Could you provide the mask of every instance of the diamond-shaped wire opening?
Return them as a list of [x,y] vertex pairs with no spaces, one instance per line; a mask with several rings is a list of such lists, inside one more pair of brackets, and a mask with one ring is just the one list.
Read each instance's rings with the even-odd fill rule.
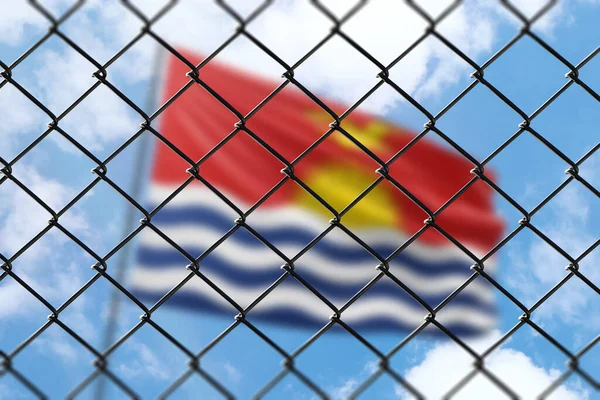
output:
[[[227,290],[218,292],[214,288],[214,283],[205,281],[186,268],[190,263],[184,256],[180,255],[176,261],[175,253],[169,256],[173,261],[169,263],[159,257],[158,262],[165,262],[161,268],[155,261],[156,257],[152,257],[151,251],[140,251],[135,257],[134,267],[130,272],[125,288],[146,305],[152,311],[152,320],[169,331],[176,340],[193,351],[197,351],[215,338],[233,322],[233,317],[240,312],[224,297],[229,297]],[[127,307],[129,317],[123,322],[124,326],[129,326],[136,321],[135,314],[139,315],[140,310],[128,302]],[[197,330],[198,321],[204,326],[200,335]],[[204,265],[200,261],[201,275],[205,277],[203,269]],[[179,326],[177,330],[168,329],[175,324]],[[156,240],[161,240],[155,233]]]
[[[439,250],[447,254],[418,260],[419,249],[414,253],[409,251],[410,247],[390,262],[390,272],[395,279],[386,277],[386,281],[399,281],[408,288],[426,304],[432,308],[438,307],[446,298],[472,278],[474,271],[469,268],[473,264],[465,256],[450,248]],[[449,305],[452,309],[473,308],[472,313],[480,312],[487,315],[484,320],[494,313],[494,290],[483,277],[477,277],[468,284]],[[459,311],[448,312],[448,318],[457,321],[461,319]],[[488,265],[485,270],[487,274],[495,276],[493,265]],[[421,319],[429,313],[423,308]],[[481,330],[485,330],[489,323],[483,323]],[[401,286],[397,284],[397,289],[403,291]],[[415,323],[421,320],[414,319]]]
[[[288,180],[247,216],[246,223],[254,231],[277,248],[282,253],[289,258],[295,257],[307,246],[324,232],[331,229],[327,219],[331,217],[329,212],[324,206],[311,196],[304,196],[300,193],[304,190],[296,183],[291,180]],[[297,200],[302,197],[302,203]]]
[[[308,201],[302,200],[307,196],[315,198],[315,194],[328,205],[329,215],[333,216],[332,211],[340,212],[349,205],[379,177],[375,170],[381,166],[354,143],[337,130],[332,133],[322,142],[307,153],[305,157],[294,166],[294,174],[305,190],[300,191],[296,196],[301,203]],[[378,188],[371,192],[372,196],[363,198],[358,204],[363,203],[354,207],[354,215],[347,219],[356,221],[358,210],[364,209],[366,203],[371,203],[376,196],[382,197],[385,204],[389,207],[390,200],[388,193],[382,193],[382,189]],[[373,217],[361,216],[365,224]],[[346,221],[342,215],[341,222]]]
[[[523,122],[522,118],[493,93],[482,85],[478,84],[440,118],[436,123],[437,127],[466,151],[478,160],[482,160],[494,151],[519,129],[518,125]],[[445,142],[440,137],[436,142]],[[468,116],[468,123],[465,123],[465,116]],[[539,118],[546,114],[542,113]],[[437,135],[427,135],[433,137]],[[537,126],[537,120],[534,125]]]
[[[474,61],[481,65],[495,53],[508,44],[519,32],[520,25],[511,19],[500,3],[492,5],[494,9],[491,14],[487,4],[476,2],[472,3],[460,1],[461,2],[447,2],[450,7],[455,6],[452,11],[443,20],[436,24],[435,31],[466,55]],[[418,5],[423,8],[430,6],[429,2],[419,2]],[[440,4],[431,3],[431,7],[440,7]]]
[[356,198],[344,208],[341,220],[344,229],[347,233],[345,238],[339,239],[345,241],[351,238],[358,239],[370,247],[379,257],[388,257],[420,229],[424,227],[422,222],[427,218],[427,214],[421,210],[411,206],[413,205],[408,198],[388,181],[380,177],[376,186],[369,185],[364,192],[360,193],[361,197]]
[[[498,244],[505,234],[505,222],[501,215],[496,211],[494,201],[497,197],[491,188],[482,179],[478,179],[458,195],[452,197],[450,201],[442,211],[436,214],[436,228],[430,228],[429,232],[425,232],[422,239],[432,244],[458,241],[463,254],[473,262],[473,257],[482,258]],[[493,172],[485,171],[486,178],[495,181],[495,176]],[[509,225],[508,230],[513,227]]]
[[[4,199],[4,206],[1,213],[3,229],[10,231],[10,239],[3,240],[0,246],[0,252],[7,257],[11,256],[24,246],[32,239],[43,230],[48,228],[48,221],[52,216],[48,210],[12,181],[7,179],[0,186],[0,193]],[[38,180],[38,192],[39,190],[39,183],[44,183]],[[27,174],[22,177],[28,179]],[[35,189],[34,185],[31,189]]]
[[[329,125],[334,119],[322,109],[293,84],[289,83],[271,98],[262,104],[247,121],[247,126],[250,131],[263,140],[277,152],[290,162],[297,158],[326,133],[330,131]],[[335,110],[342,113],[341,106]]]
[[[84,380],[94,369],[90,362],[96,358],[93,352],[55,323],[53,323],[12,359],[13,366],[36,385],[47,390],[47,382],[54,382],[53,390],[64,398],[76,384]],[[74,327],[73,332],[78,334]]]
[[[133,258],[134,267],[128,277],[128,287],[133,295],[149,307],[153,305],[165,295],[171,292],[179,283],[194,277],[193,273],[186,268],[192,262],[180,251],[181,247],[176,247],[146,226],[140,236],[141,244]],[[154,251],[147,247],[146,243],[154,245]],[[196,286],[200,282],[195,282],[192,286]]]
[[[554,382],[559,375],[568,368],[563,365],[568,361],[568,357],[550,342],[527,324],[523,324],[517,331],[513,333],[507,341],[500,347],[495,348],[485,359],[485,365],[487,369],[519,396],[523,398],[540,396],[547,386]],[[517,363],[526,365],[519,375],[514,374],[514,367]],[[534,381],[533,376],[538,377]],[[541,324],[542,329],[546,328]],[[536,351],[532,352],[533,347]],[[532,317],[535,318],[535,312]]]
[[[227,387],[236,397],[258,392],[260,388],[279,372],[281,368],[280,363],[284,357],[254,331],[240,324],[229,333],[214,347],[200,358],[200,365]],[[240,380],[237,384],[233,381],[232,370],[239,372]],[[225,366],[226,362],[230,364],[229,372]],[[251,312],[247,318],[252,321]],[[277,338],[273,338],[277,346]],[[193,377],[190,379],[198,379]]]
[[305,280],[333,304],[337,307],[341,307],[357,293],[364,286],[377,276],[378,272],[375,268],[380,262],[358,243],[336,228],[313,247],[295,261],[295,272]]
[[12,262],[13,272],[31,288],[56,308],[68,299],[95,274],[89,267],[98,261],[77,243],[56,228],[53,228],[28,248],[17,259]]
[[512,238],[506,246],[504,251],[506,262],[503,273],[499,276],[501,284],[517,299],[526,307],[530,307],[556,284],[562,280],[569,273],[564,269],[571,262],[559,252],[529,229],[525,228]]
[[275,245],[269,246],[257,238],[250,232],[242,227],[236,231],[199,262],[201,271],[213,282],[232,297],[232,299],[243,307],[249,305],[285,273],[280,267],[287,262],[278,252]]
[[[306,295],[311,295],[306,287],[292,276],[288,276],[282,283],[274,287],[271,297],[267,296],[259,300],[247,315],[249,321],[266,336],[273,339],[279,347],[289,354],[300,352],[302,348],[320,336],[324,327],[330,323],[330,317],[333,312],[327,305],[314,296],[317,302]],[[282,305],[286,302],[280,299],[299,294],[304,299],[309,298],[309,304],[295,304],[286,314]],[[286,369],[283,360],[280,369]],[[278,312],[280,316],[276,317]]]
[[[174,3],[172,8],[152,25],[152,30],[158,37],[171,46],[177,48],[177,45],[186,44],[186,47],[194,47],[207,55],[212,53],[216,50],[235,34],[238,24],[217,2],[204,2],[200,4],[190,1],[183,1]],[[160,11],[164,4],[152,3],[141,1],[130,2],[140,11],[148,17]],[[244,2],[244,6],[257,2]],[[202,38],[201,42],[194,38]],[[172,28],[177,25],[177,29]]]
[[[240,217],[235,210],[205,186],[194,182],[184,188],[171,197],[174,192],[173,187],[157,185],[151,189],[147,199],[148,208],[155,211],[152,216],[151,223],[165,235],[193,257],[199,257],[208,249],[217,243],[231,230],[235,227],[235,219]],[[166,245],[158,243],[149,236],[157,235],[150,229],[145,227],[144,232],[140,233],[139,240],[150,245],[157,245],[161,248],[166,249]]]
[[48,129],[47,124],[50,120],[48,116],[38,107],[9,82],[0,89],[0,117],[3,122],[0,133],[3,139],[0,145],[0,156],[8,162],[23,150],[40,135]]
[[[134,14],[130,12],[123,2],[110,2],[103,5],[91,2],[84,2],[78,10],[60,26],[59,31],[63,34],[76,46],[100,64],[105,63],[134,39],[142,27],[142,23]],[[109,71],[109,79],[111,74]]]
[[[366,379],[372,364],[376,362],[377,356],[340,327],[335,325],[326,332],[295,358],[294,366],[306,374],[309,379],[332,398],[347,398],[351,389],[349,388],[344,389],[348,381],[358,381]],[[354,352],[341,355],[340,349],[352,347]]]
[[37,189],[39,195],[42,200],[50,202],[57,212],[65,207],[96,178],[90,171],[97,167],[100,161],[91,154],[91,158],[61,135],[64,131],[60,128],[60,132],[54,129],[40,130],[39,134],[50,132],[35,144],[31,149],[21,156],[17,162],[13,164],[13,172],[16,177],[32,189]]
[[[563,173],[570,166],[549,148],[530,133],[523,131],[502,150],[493,157],[487,166],[498,174],[500,180],[496,185],[529,213],[538,205],[567,178]],[[535,159],[523,156],[532,152],[537,153]]]
[[59,126],[98,158],[105,159],[108,155],[140,129],[140,124],[144,121],[143,117],[132,108],[109,88],[101,84],[95,89],[61,120]]
[[572,181],[551,200],[534,216],[533,221],[539,230],[566,252],[576,257],[583,253],[596,242],[600,232],[592,222],[598,217],[595,211],[600,203],[597,196],[580,183],[576,181]]
[[244,133],[240,132],[232,138],[202,163],[199,168],[199,175],[216,189],[224,194],[235,206],[244,211],[257,202],[285,177],[281,170],[286,166],[283,162],[270,153],[260,144]]
[[[183,62],[174,55],[164,50],[160,56],[162,67],[161,75],[164,80],[162,84],[158,80],[154,96],[159,99],[154,109],[160,111],[159,118],[160,124],[151,124],[160,134],[164,136],[177,147],[190,152],[189,156],[196,160],[203,156],[206,151],[199,153],[194,151],[181,133],[193,128],[197,135],[208,141],[205,145],[210,149],[234,129],[234,125],[239,119],[202,87],[194,82],[188,75],[191,70],[190,66]],[[194,66],[205,60],[188,51],[182,51],[181,56]],[[152,79],[160,79],[158,76]]]
[[[348,303],[343,304],[344,308],[341,319],[348,325],[371,343],[379,343],[382,335],[391,335],[395,341],[400,337],[404,337],[422,324],[429,311],[412,296],[413,288],[408,285],[415,282],[402,282],[410,289],[407,291],[385,275],[367,288],[367,282],[363,285],[365,289],[361,293],[358,289]],[[370,270],[371,274],[375,277],[376,271]]]
[[[382,69],[338,36],[334,36],[325,43],[295,70],[294,79],[316,96],[328,107],[335,108],[335,102],[340,102],[344,104],[354,104],[379,82],[377,75]],[[351,65],[352,67],[327,68],[331,64]],[[320,70],[324,74],[313,74],[316,69]],[[329,96],[329,101],[324,97],[320,96]]]
[[[189,360],[189,356],[151,326],[146,325],[141,327],[112,353],[108,359],[108,370],[119,377],[129,388],[142,397],[156,397],[172,382],[176,379],[180,370]],[[111,387],[106,394],[110,396],[110,393],[116,394],[117,387]]]
[[[501,320],[501,312],[506,311],[498,305],[497,301],[501,294],[497,292],[493,286],[482,277],[479,276],[470,281],[465,280],[461,285],[456,287],[456,291],[451,293],[445,300],[448,301],[436,314],[436,321],[458,338],[465,341],[472,340],[489,334],[499,327]],[[440,307],[440,303],[434,307],[437,311]],[[440,335],[441,332],[435,332],[435,336]],[[464,286],[467,281],[469,283]]]
[[[79,284],[80,288],[87,284],[85,291],[76,297],[69,298],[70,303],[60,314],[60,319],[68,326],[75,330],[83,339],[101,352],[111,345],[129,329],[134,321],[138,321],[142,310],[136,306],[104,276],[95,277],[90,284],[90,279]],[[107,262],[110,277],[116,279],[116,270],[110,267],[114,266]],[[108,327],[112,312],[116,320],[110,322],[113,326]],[[74,296],[79,286],[70,293]],[[113,301],[116,295],[118,305]],[[111,337],[107,338],[109,328]]]
[[437,210],[449,200],[474,177],[470,171],[476,167],[474,163],[454,149],[443,148],[434,142],[429,136],[435,136],[436,132],[429,132],[426,136],[417,140],[411,147],[404,149],[400,155],[389,165],[389,174],[398,190],[404,193],[410,193],[432,212]]
[[[23,4],[24,15],[20,18],[7,18],[3,25],[8,29],[15,28],[14,34],[7,40],[3,41],[2,54],[1,61],[8,65],[10,65],[19,60],[23,53],[23,49],[29,49],[34,46],[38,42],[44,40],[45,34],[51,25],[51,22],[40,13],[35,10],[29,3]],[[0,83],[5,79],[0,77]]]
[[[291,3],[283,3],[273,2],[246,27],[246,31],[255,39],[289,65],[293,65],[329,34],[330,22],[313,4],[303,2]],[[295,46],[288,46],[291,40],[295,42]],[[272,32],[281,32],[277,35],[273,35]]]
[[[438,364],[452,358],[454,364],[452,370],[447,370],[445,376],[453,386],[453,390],[445,395],[452,393],[460,395],[488,392],[494,387],[494,383],[508,395],[529,397],[539,395],[544,388],[544,384],[549,384],[556,381],[559,373],[555,369],[556,364],[564,361],[565,355],[548,341],[535,332],[532,339],[541,342],[536,344],[536,348],[540,348],[541,352],[531,357],[532,335],[533,329],[529,329],[525,323],[521,322],[518,331],[511,330],[508,339],[501,337],[498,332],[492,332],[489,336],[465,342],[485,358],[482,364],[484,369],[469,378],[469,373],[477,366],[471,362],[461,364],[459,359],[451,354],[447,344],[439,345],[432,351],[425,353],[425,361],[407,374],[407,378],[425,378],[420,372],[431,371],[433,367],[433,361],[437,360]],[[523,365],[519,368],[520,374],[514,374],[514,369],[518,365]],[[451,344],[455,348],[464,353],[464,351]],[[538,356],[543,352],[544,358]],[[429,395],[437,396],[437,394],[431,393]]]
[[[53,35],[12,70],[13,78],[17,82],[33,95],[52,112],[57,116],[70,106],[98,80],[91,75],[98,70],[96,66],[59,37]],[[36,79],[31,81],[28,75],[33,75]]]
[[[181,49],[181,54],[195,66],[200,65],[198,75],[203,87],[201,95],[203,100],[207,97],[213,97],[206,88],[221,97],[219,101],[228,103],[238,112],[245,116],[274,90],[277,86],[285,81],[281,75],[286,71],[284,67],[245,37],[238,37],[228,46],[208,59],[209,54],[203,54],[197,49]],[[179,60],[179,65],[175,67],[177,72],[184,68]],[[220,114],[210,116],[220,122]],[[187,74],[190,70],[189,66],[185,66]]]
[[[529,116],[535,111],[560,88],[567,82],[564,76],[570,69],[550,54],[530,37],[522,37],[485,71],[485,79],[525,113]],[[535,63],[524,63],[517,61],[525,58],[532,60],[536,59]]]
[[[310,282],[303,280],[301,272],[294,272],[301,278],[297,278],[290,273],[280,279],[267,291],[256,296],[252,309],[248,313],[247,319],[252,322],[256,321],[257,326],[265,326],[276,321],[283,327],[294,327],[298,329],[308,329],[308,332],[313,332],[326,325],[333,312],[329,305],[320,297],[309,289],[313,286]],[[243,304],[244,308],[250,304]]]
[[574,83],[559,96],[542,112],[535,119],[532,125],[542,136],[563,152],[567,156],[573,160],[577,160],[596,145],[590,134],[595,128],[595,123],[593,116],[598,110],[600,106],[598,102],[583,89]]
[[[158,324],[168,330],[173,337],[184,346],[197,354],[201,351],[235,322],[234,318],[239,312],[224,300],[216,300],[218,305],[211,308],[192,302],[186,308],[184,303],[190,300],[190,289],[184,286],[181,292],[177,292],[167,301],[153,312],[152,319]],[[137,307],[131,306],[128,320],[128,330],[138,320],[140,311]],[[200,287],[202,291],[212,291],[213,289],[205,283],[190,286]],[[186,370],[185,366],[182,362],[174,371]],[[174,324],[178,324],[178,329],[170,329]],[[202,328],[198,329],[201,324]]]
[[[393,337],[395,342],[417,329],[417,335],[424,340],[448,339],[448,331],[460,340],[471,339],[488,333],[498,325],[498,318],[494,300],[495,295],[493,287],[481,277],[469,277],[453,275],[439,278],[423,276],[413,272],[409,279],[407,268],[399,269],[391,266],[393,273],[391,277],[384,276],[365,292],[344,311],[343,319],[371,343],[380,343],[383,332]],[[435,323],[425,324],[430,315],[435,314]],[[430,282],[425,287],[424,281]],[[442,324],[442,330],[437,324]]]
[[600,299],[597,292],[576,276],[573,276],[537,308],[532,315],[532,320],[542,326],[544,330],[568,350],[575,354],[581,348],[583,343],[589,343],[597,334],[592,326],[597,326],[598,322],[593,316],[593,312],[600,306]]
[[[341,31],[383,64],[387,65],[412,44],[424,33],[428,23],[421,18],[409,5],[403,2],[396,2],[392,3],[380,0],[375,1],[365,2],[355,15],[342,25]],[[386,43],[385,37],[396,37],[392,46]],[[435,5],[445,7],[442,3]],[[326,7],[328,2],[323,2]],[[354,1],[354,5],[359,3]],[[331,11],[335,13],[332,7]]]
[[[112,187],[104,182],[99,181],[91,189],[77,199],[73,206],[66,211],[61,216],[60,222],[67,230],[71,231],[87,246],[99,256],[103,257],[110,252],[136,228],[138,224],[131,221],[123,222],[128,218],[132,217],[137,221],[144,217],[144,213]],[[107,202],[118,205],[110,208],[104,207]],[[118,258],[112,252],[110,257]]]
[[[404,99],[408,93],[423,109],[435,116],[442,111],[457,96],[463,92],[468,85],[472,84],[473,79],[469,77],[475,67],[458,55],[435,37],[427,36],[423,41],[419,42],[415,49],[404,56],[389,70],[388,85],[392,86]],[[423,119],[423,123],[428,122],[429,116]]]

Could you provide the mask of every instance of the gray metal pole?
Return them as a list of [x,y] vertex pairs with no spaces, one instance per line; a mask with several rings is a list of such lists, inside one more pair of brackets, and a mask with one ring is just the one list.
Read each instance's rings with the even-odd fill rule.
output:
[[[152,64],[155,68],[151,76],[151,81],[148,90],[145,111],[152,110],[157,107],[158,99],[159,82],[162,74],[163,64],[165,57],[165,52],[161,45],[157,43],[157,47],[154,55],[154,59]],[[119,290],[115,287],[112,291],[110,299],[109,312],[108,320],[103,335],[103,349],[107,348],[114,342],[118,324],[118,320],[121,304]],[[134,159],[134,171],[145,171],[145,165],[148,160],[148,154],[151,148],[152,138],[147,135],[143,134],[137,139],[139,143]],[[127,268],[130,263],[131,249],[132,245],[127,245],[118,252],[118,257],[114,277],[120,284],[125,279]],[[135,229],[136,225],[136,209],[129,205],[125,210],[123,229],[121,237],[125,237]],[[103,374],[100,374],[94,397],[97,400],[103,400],[105,396],[107,379]],[[138,198],[141,193],[143,176],[136,177],[134,176],[131,183],[130,194],[133,198]]]

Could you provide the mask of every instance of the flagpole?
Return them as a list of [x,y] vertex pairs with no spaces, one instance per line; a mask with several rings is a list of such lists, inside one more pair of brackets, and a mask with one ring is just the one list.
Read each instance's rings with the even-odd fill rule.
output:
[[[144,110],[146,112],[155,108],[158,98],[159,82],[162,75],[162,71],[164,59],[164,48],[157,42],[152,64],[155,68],[152,73]],[[121,304],[121,297],[118,289],[114,286],[113,288],[109,302],[109,313],[107,323],[103,334],[102,349],[106,349],[114,342],[118,324],[118,320]],[[139,174],[144,171],[151,143],[151,138],[143,134],[136,140],[140,143],[134,157],[134,174]],[[117,282],[122,283],[126,276],[126,272],[130,263],[131,245],[125,245],[118,253],[115,272],[113,277]],[[123,229],[121,237],[125,237],[131,233],[137,225],[136,214],[136,209],[128,204],[124,212],[124,220]],[[135,200],[140,196],[142,189],[143,177],[133,175],[129,193]],[[94,398],[100,400],[104,399],[106,388],[106,376],[100,375],[98,385],[97,383]]]

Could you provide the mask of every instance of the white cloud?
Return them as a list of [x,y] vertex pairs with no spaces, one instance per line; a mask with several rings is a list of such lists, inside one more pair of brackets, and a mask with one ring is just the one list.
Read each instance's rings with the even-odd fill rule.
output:
[[[13,271],[23,280],[53,303],[63,301],[83,284],[83,269],[76,263],[74,254],[64,254],[60,251],[69,239],[54,227],[41,239],[21,255],[15,263]],[[51,215],[28,196],[25,192],[10,182],[6,182],[0,186],[0,195],[4,199],[0,204],[0,235],[3,239],[0,250],[6,257],[10,257],[45,227]],[[75,191],[59,182],[41,174],[31,166],[22,164],[15,167],[14,174],[29,188],[54,209],[64,205],[75,196]],[[7,276],[0,284],[0,310],[0,317],[28,317],[34,309],[39,309],[39,302],[13,279]],[[76,206],[61,217],[61,222],[77,235],[85,238],[88,234],[88,218]],[[68,308],[73,325],[81,332],[93,336],[94,330],[83,313],[85,308],[85,300],[82,296]],[[39,274],[40,268],[44,268],[45,274]]]
[[[343,26],[342,30],[384,64],[389,63],[414,41],[425,30],[426,22],[402,2],[390,2],[383,0],[369,2],[359,13]],[[328,33],[332,25],[313,5],[299,1],[276,2],[246,28],[288,64],[294,63]],[[308,59],[305,68],[299,66],[296,78],[312,90],[323,92],[346,102],[354,102],[376,83],[377,68],[340,38],[332,40]],[[391,70],[391,76],[402,88],[418,97],[433,96],[468,75],[473,69],[436,39],[430,38],[422,43],[399,65]],[[181,1],[153,28],[170,43],[209,53],[234,32],[235,22],[213,3],[203,6],[191,1]],[[499,25],[506,20],[514,21],[498,2],[487,1],[481,2],[467,1],[437,27],[442,34],[473,59],[478,60],[491,52]],[[224,61],[243,64],[245,68],[277,79],[284,69],[265,55],[246,39],[237,39],[218,58]],[[365,109],[384,114],[402,98],[394,90],[379,90],[365,104]],[[437,15],[449,5],[451,1],[434,1],[420,4],[432,15]],[[330,10],[346,10],[349,3],[341,0],[323,1]],[[139,7],[151,14],[162,2],[139,2]],[[539,9],[545,2],[541,0],[529,0],[526,5],[531,10]],[[233,2],[232,7],[237,9],[243,5],[250,9],[249,2]],[[546,23],[549,29],[561,21],[558,17]]]
[[[579,257],[598,237],[589,217],[592,205],[584,195],[587,189],[574,180],[540,212],[540,217],[534,217],[532,223],[559,246],[573,257]],[[509,285],[519,292],[518,298],[526,305],[531,306],[547,291],[568,274],[564,268],[570,263],[559,253],[540,239],[535,239],[522,246],[509,247],[508,257],[513,267],[510,274],[506,279]],[[584,329],[597,330],[600,325],[600,318],[594,318],[597,294],[576,277],[562,287],[534,312],[533,319],[539,323],[544,323],[550,327],[559,324],[577,325]],[[580,271],[593,282],[600,282],[600,270],[588,267],[597,265],[600,260],[598,252],[592,252],[581,261]],[[590,161],[585,171],[593,166]]]
[[15,88],[9,84],[0,89],[0,114],[2,121],[0,125],[0,152],[0,156],[8,161],[10,157],[14,156],[22,137],[37,129],[41,134],[44,129],[44,116],[32,102],[23,95]]
[[[8,254],[12,254],[46,226],[52,216],[24,191],[15,185],[7,181],[0,188],[3,201],[0,207],[0,234],[4,238],[0,250]],[[40,173],[34,167],[19,162],[13,169],[13,175],[52,208],[56,210],[66,205],[77,193],[69,187]],[[61,222],[71,228],[76,233],[86,235],[88,226],[87,217],[75,208],[64,215]],[[59,243],[66,240],[63,234],[53,229],[48,234]],[[37,256],[41,257],[50,253],[51,245],[39,251]]]
[[4,7],[3,11],[0,15],[0,41],[11,43],[21,42],[24,39],[26,30],[30,29],[36,32],[40,32],[43,26],[49,24],[46,20],[26,2],[19,1],[14,3],[9,7]]
[[[377,83],[378,69],[343,40],[336,38],[312,55],[305,65],[298,68],[297,79],[313,90],[321,91],[347,102],[355,101]],[[384,64],[389,63],[415,40],[425,30],[426,22],[401,2],[374,1],[369,3],[341,29]],[[333,24],[311,5],[304,2],[276,2],[255,21],[248,25],[248,30],[289,64],[293,63],[323,38]],[[471,68],[437,41],[431,38],[416,48],[407,60],[391,71],[393,79],[408,92],[424,95],[437,94],[442,89],[455,82]],[[165,19],[157,24],[156,30],[170,42],[208,53],[234,31],[235,23],[217,7],[200,7],[194,3],[184,1],[177,5]],[[495,30],[498,24],[488,6],[482,6],[475,2],[469,3],[457,9],[440,26],[440,30],[460,48],[475,58],[491,50]],[[246,68],[278,79],[284,69],[246,40],[237,40],[218,58],[230,62],[244,62]],[[378,92],[366,106],[372,111],[385,112],[402,98],[392,90]],[[431,5],[423,5],[435,15],[448,5],[449,1],[438,1]],[[335,10],[348,2],[328,1],[325,6]],[[184,25],[186,29],[175,29],[174,22]],[[394,36],[393,42],[387,39]]]
[[[294,63],[328,33],[332,25],[311,3],[296,0],[275,2],[255,21],[248,25],[248,30],[289,64]],[[372,0],[342,28],[346,33],[384,64],[389,63],[417,38],[426,27],[426,22],[402,2]],[[337,37],[315,54],[298,71],[298,79],[312,90],[326,94],[348,103],[355,101],[377,83],[377,68]],[[60,28],[81,47],[101,63],[105,62],[139,32],[142,23],[118,1],[89,0]],[[61,126],[92,150],[99,150],[132,134],[141,120],[129,107],[106,88],[101,87],[67,116]],[[235,31],[236,22],[212,1],[184,1],[177,2],[173,9],[152,28],[169,43],[207,53],[211,52]],[[35,71],[35,78],[28,88],[56,113],[60,113],[95,81],[89,76],[97,69],[75,52],[61,45],[59,49],[43,46],[31,56],[40,58]],[[404,89],[418,98],[436,95],[468,74],[473,69],[434,38],[422,42],[404,61],[391,70],[391,77]],[[499,25],[505,21],[515,21],[497,1],[468,1],[449,15],[437,28],[445,36],[473,59],[478,60],[491,53]],[[155,45],[153,39],[145,38],[125,53],[109,70],[108,79],[118,86],[126,87],[150,77]],[[27,4],[17,2],[0,20],[0,41],[14,47],[23,42],[23,26],[32,26],[39,36],[45,24],[38,12]],[[218,57],[224,61],[244,64],[244,68],[279,78],[284,69],[246,39],[237,39]],[[403,99],[393,89],[387,87],[377,91],[364,105],[365,109],[385,114]],[[21,104],[15,103],[6,108],[18,129],[10,129],[8,141],[16,142],[14,136],[34,122],[21,119]],[[539,23],[548,32],[565,18],[566,9],[559,7]],[[150,16],[167,2],[163,0],[147,0],[134,3]],[[437,15],[450,4],[449,0],[420,3],[432,15]],[[350,3],[344,0],[328,0],[323,3],[340,16],[348,9]],[[261,2],[233,1],[231,6],[245,16]],[[529,0],[518,4],[528,16],[545,4],[545,0]],[[57,14],[73,3],[68,0],[51,0],[43,3]],[[73,147],[60,140],[62,150],[73,151]]]
[[58,360],[64,363],[73,364],[80,360],[79,357],[81,350],[85,351],[74,340],[69,338],[67,333],[63,331],[61,327],[54,325],[43,333],[42,335],[32,342],[36,349],[43,355],[48,356],[50,352],[57,356]]
[[240,383],[242,378],[242,374],[241,371],[232,364],[229,362],[224,363],[224,368],[226,372],[228,380],[233,383],[236,384]]
[[132,356],[128,358],[128,364],[119,364],[118,371],[128,378],[150,377],[154,379],[166,380],[172,378],[172,374],[167,366],[158,359],[148,346],[142,343],[127,341],[126,346]]
[[[137,126],[142,120],[141,116],[136,117],[132,109],[108,88],[101,85],[61,121],[60,125],[63,129],[91,151],[101,150],[106,145],[131,135],[137,130]],[[45,50],[39,57],[41,62],[35,73],[37,86],[36,91],[41,102],[57,115],[63,111],[96,82],[90,75],[98,69],[76,52],[71,50],[66,50],[59,52],[52,50]],[[57,141],[63,150],[80,152],[64,140]],[[113,49],[105,47],[103,53],[107,53]],[[55,134],[50,138],[55,138],[59,135]],[[114,81],[119,81],[118,76]]]
[[18,389],[21,389],[5,383],[0,383],[0,400],[7,400],[26,399],[30,397],[30,394]]
[[[444,342],[426,353],[422,363],[406,371],[402,376],[427,398],[440,398],[467,374],[473,369],[473,357],[454,343]],[[531,358],[523,353],[514,349],[502,347],[493,352],[485,361],[485,366],[522,398],[527,399],[537,398],[560,374],[559,370],[552,369],[548,370],[535,364]],[[506,399],[506,395],[482,374],[479,374],[454,397],[458,399],[481,399],[483,395],[487,399]],[[558,388],[553,394],[553,398],[566,399],[588,399],[589,391],[578,386],[570,385]],[[498,332],[494,332],[487,337],[468,343],[477,351],[483,351],[502,336]],[[397,394],[402,398],[411,398],[405,391],[399,388]],[[450,361],[452,366],[448,368]]]
[[360,373],[343,381],[340,385],[330,388],[329,391],[333,399],[337,400],[346,399],[357,389],[359,385],[378,370],[378,360],[373,360],[366,363]]
[[332,394],[332,399],[345,399],[358,387],[359,383],[357,379],[353,378],[347,380],[343,385],[335,389]]
[[[28,57],[37,59],[32,71],[23,72],[20,66],[15,71],[15,78],[28,90],[56,115],[61,113],[97,81],[90,76],[98,69],[60,39],[54,37]],[[124,9],[118,2],[88,1],[60,27],[63,32],[101,64],[105,62],[127,43],[139,30],[140,24],[133,15]],[[102,85],[71,112],[60,124],[62,128],[91,150],[101,150],[106,146],[133,134],[142,120],[130,107],[107,88]],[[29,100],[14,95],[15,102],[0,102],[8,119],[1,129],[12,149],[23,146],[17,138],[23,131],[50,122],[50,118],[38,112],[29,114],[24,118],[24,112],[31,108],[31,104],[22,104]],[[109,81],[117,85],[130,85],[141,79],[147,79],[150,75],[148,65],[151,49],[147,46],[136,46],[125,54],[122,61],[110,69]],[[0,17],[1,33],[3,29],[9,32],[8,36],[0,37],[0,41],[10,46],[17,47],[23,43],[22,27],[30,25],[36,28],[37,36],[42,36],[40,30],[47,24],[37,11],[23,1],[7,16],[10,23],[2,26],[2,20],[6,15]],[[43,4],[57,15],[73,2],[68,0],[54,0]],[[79,151],[63,140],[57,140],[57,144],[65,151]],[[2,91],[14,91],[9,83]],[[4,144],[0,149],[2,153],[8,145]],[[49,137],[56,140],[58,134]]]

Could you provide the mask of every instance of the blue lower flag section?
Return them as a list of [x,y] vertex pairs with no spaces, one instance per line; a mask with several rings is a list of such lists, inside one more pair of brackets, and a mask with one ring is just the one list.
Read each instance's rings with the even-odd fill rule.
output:
[[[286,261],[244,228],[240,228],[200,261],[200,271],[242,308],[246,307],[286,273],[280,268]],[[379,261],[343,231],[335,228],[294,262],[295,272],[339,309],[377,275]],[[433,309],[449,295],[470,278],[472,261],[452,244],[436,246],[415,242],[396,256],[390,264],[390,271]],[[223,234],[234,226],[234,217],[227,205],[204,189],[193,189],[176,197],[151,220],[166,235],[192,256],[197,257],[219,240]],[[342,320],[355,329],[374,331],[411,331],[418,327],[430,312],[389,277],[384,276],[342,313]],[[147,227],[142,233],[132,276],[133,293],[144,300],[156,302],[191,273],[185,267],[190,263],[178,250]],[[289,274],[248,313],[248,319],[267,321],[295,327],[318,329],[324,326],[333,312],[329,306]],[[327,221],[308,210],[291,206],[265,210],[257,209],[248,221],[249,225],[287,257],[292,258],[327,227]],[[491,286],[481,278],[476,278],[436,315],[436,319],[455,334],[473,335],[485,332],[496,324],[496,315]],[[192,310],[234,316],[239,312],[224,297],[196,276],[192,276],[167,303]],[[382,257],[387,257],[407,240],[398,230],[352,230]],[[168,190],[152,189],[151,196],[158,203]],[[425,331],[434,334],[442,332],[434,327]],[[495,266],[486,264],[486,270],[491,272]]]

